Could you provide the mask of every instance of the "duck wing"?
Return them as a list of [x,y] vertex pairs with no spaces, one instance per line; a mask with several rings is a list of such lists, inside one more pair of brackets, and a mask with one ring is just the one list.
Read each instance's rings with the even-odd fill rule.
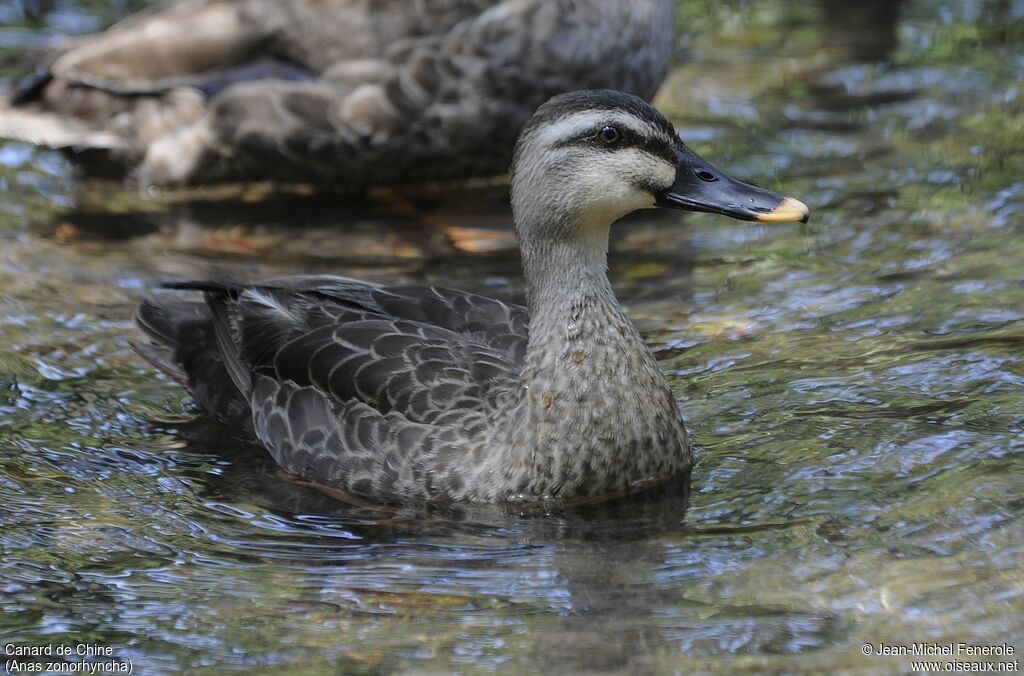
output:
[[311,89],[275,91],[280,82],[312,82],[334,66],[324,86],[310,88],[324,96],[338,97],[360,83],[380,78],[385,48],[395,41],[441,32],[499,0],[419,0],[411,6],[406,0],[377,0],[371,5],[361,0],[182,0],[162,3],[132,15],[100,33],[67,39],[56,45],[26,52],[22,57],[27,73],[0,95],[0,136],[61,148],[112,151],[115,162],[138,162],[150,144],[190,127],[206,113],[208,103],[236,84],[254,82],[272,86],[267,99],[292,104]]
[[101,33],[72,40],[57,48],[47,69],[49,76],[74,85],[82,85],[124,95],[149,94],[192,83],[197,75],[210,72],[224,66],[243,62],[267,40],[266,31],[260,24],[246,21],[238,3],[188,0],[135,14]]
[[[464,292],[432,287],[376,287],[342,277],[282,278],[257,285],[198,283],[173,284],[173,288],[203,290],[208,314],[205,349],[217,352],[201,363],[222,363],[224,369],[214,377],[221,386],[228,381],[250,406],[253,432],[283,468],[297,475],[361,494],[455,494],[459,483],[453,459],[466,450],[464,442],[485,429],[491,414],[514,392],[525,355],[528,317],[525,308]],[[205,386],[199,373],[188,373],[191,390]],[[149,328],[150,335],[166,344],[166,328],[157,335]]]
[[26,55],[34,73],[24,80],[11,97],[14,102],[31,99],[50,79],[124,96],[158,94],[180,86],[196,87],[211,97],[235,81],[263,79],[314,79],[334,64],[380,58],[388,44],[408,37],[443,32],[469,15],[476,14],[499,0],[419,0],[412,6],[405,0],[376,0],[372,7],[360,0],[181,0],[134,13],[100,33],[68,39],[55,46]]
[[251,16],[252,3],[244,0],[187,0],[161,4],[130,16],[101,33],[69,39],[49,48],[28,53],[23,57],[30,72],[0,96],[0,136],[76,151],[83,162],[108,157],[118,163],[139,161],[147,145],[196,123],[205,113],[207,100],[236,82],[263,79],[286,80],[313,80],[317,74],[269,48],[275,32],[271,21]]

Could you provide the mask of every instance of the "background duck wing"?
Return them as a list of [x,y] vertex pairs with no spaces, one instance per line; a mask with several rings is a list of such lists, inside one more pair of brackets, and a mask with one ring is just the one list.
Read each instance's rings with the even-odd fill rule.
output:
[[51,77],[75,85],[83,85],[115,93],[142,94],[163,91],[175,86],[191,84],[196,76],[226,66],[244,62],[267,41],[266,29],[260,24],[246,21],[238,3],[191,0],[162,6],[158,11],[149,10],[133,15],[101,33],[74,39],[57,48],[47,70]]
[[[310,113],[307,98],[340,100],[358,84],[380,80],[389,68],[383,59],[385,49],[394,42],[440,33],[500,0],[376,0],[372,5],[360,0],[181,0],[163,3],[130,16],[100,33],[67,39],[51,47],[28,51],[22,58],[27,72],[0,99],[0,136],[62,148],[81,148],[116,151],[115,161],[139,162],[150,144],[197,123],[220,93],[240,83],[259,81],[260,100],[285,107],[288,119]],[[223,124],[240,124],[268,113],[264,106],[234,118],[239,107],[226,105]],[[325,75],[324,83],[292,88],[282,83],[314,81]],[[256,133],[251,123],[243,134]]]

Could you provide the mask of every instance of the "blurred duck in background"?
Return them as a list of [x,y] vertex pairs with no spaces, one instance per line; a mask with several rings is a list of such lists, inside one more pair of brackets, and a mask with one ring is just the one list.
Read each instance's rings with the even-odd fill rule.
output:
[[177,186],[227,180],[263,179],[326,183],[355,190],[368,185],[495,175],[506,172],[516,137],[535,107],[555,94],[578,89],[615,88],[651,100],[670,66],[675,20],[672,0],[185,0],[133,15],[104,32],[70,40],[32,58],[35,72],[17,83],[0,98],[0,136],[68,150],[93,172],[129,174],[142,185]]

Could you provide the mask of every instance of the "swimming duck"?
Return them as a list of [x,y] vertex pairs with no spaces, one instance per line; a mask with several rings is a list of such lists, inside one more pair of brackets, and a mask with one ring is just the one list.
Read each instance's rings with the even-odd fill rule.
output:
[[664,115],[638,97],[614,91],[587,91],[556,96],[536,110],[517,141],[512,168],[511,199],[527,285],[526,308],[458,290],[413,286],[389,287],[333,276],[286,277],[255,284],[175,283],[168,287],[203,291],[204,304],[150,298],[138,308],[137,322],[154,343],[147,358],[186,382],[198,406],[228,424],[248,431],[288,473],[353,495],[447,501],[506,502],[580,499],[622,494],[678,476],[691,468],[691,446],[673,392],[640,334],[623,313],[605,273],[610,224],[631,211],[655,206],[716,213],[753,221],[807,221],[808,209],[800,202],[729,178],[686,147]]
[[42,59],[42,67],[0,102],[0,136],[74,150],[94,167],[135,166],[135,177],[145,185],[173,185],[256,178],[329,183],[345,187],[502,174],[507,168],[517,133],[536,107],[556,93],[589,88],[615,88],[651,99],[670,65],[674,28],[674,0],[386,0],[187,0],[128,18],[103,33],[70,41]]

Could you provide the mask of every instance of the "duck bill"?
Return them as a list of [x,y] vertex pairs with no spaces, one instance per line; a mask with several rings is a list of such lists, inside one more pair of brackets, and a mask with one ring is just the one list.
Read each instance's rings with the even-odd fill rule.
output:
[[658,206],[686,210],[721,214],[742,220],[766,222],[808,222],[809,208],[798,200],[758,187],[741,182],[731,178],[684,146],[676,147],[677,167],[675,182],[671,188],[657,196],[656,202]]

